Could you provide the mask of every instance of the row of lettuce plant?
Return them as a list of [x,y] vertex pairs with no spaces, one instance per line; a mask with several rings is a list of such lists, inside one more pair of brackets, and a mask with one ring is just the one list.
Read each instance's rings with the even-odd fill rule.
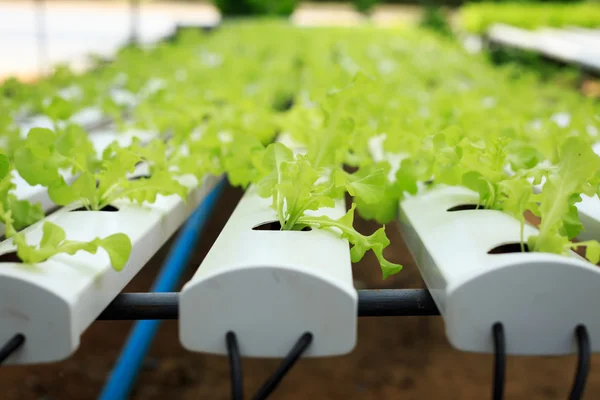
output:
[[506,24],[526,29],[551,28],[570,28],[574,27],[587,28],[597,28],[600,24],[600,8],[595,2],[557,3],[525,3],[521,2],[497,3],[488,2],[484,3],[473,3],[465,5],[459,10],[459,20],[461,28],[471,33],[484,34],[491,25],[498,24]]
[[[401,266],[387,261],[382,253],[389,244],[384,227],[367,236],[353,229],[354,212],[385,225],[396,217],[399,201],[426,186],[462,185],[479,193],[481,207],[503,211],[525,224],[526,211],[542,217],[538,236],[521,239],[531,250],[564,254],[576,246],[587,245],[587,258],[597,263],[600,252],[598,242],[573,243],[581,228],[575,205],[582,194],[595,195],[600,187],[600,160],[591,148],[598,133],[599,105],[569,90],[540,82],[534,74],[491,66],[483,56],[467,54],[455,43],[419,29],[331,28],[298,29],[275,21],[229,23],[209,35],[191,31],[172,43],[161,43],[148,49],[125,48],[113,63],[77,77],[62,69],[50,79],[32,86],[9,82],[2,87],[3,103],[10,111],[0,124],[5,133],[4,190],[0,194],[4,212],[0,215],[24,262],[39,262],[58,252],[96,251],[99,246],[110,252],[114,267],[123,266],[131,246],[123,235],[82,243],[68,241],[50,222],[40,245],[27,244],[17,231],[41,217],[35,206],[22,204],[11,192],[10,169],[14,168],[28,183],[46,186],[53,201],[62,206],[78,201],[88,210],[98,210],[121,197],[137,203],[153,202],[158,195],[186,195],[187,190],[176,178],[192,173],[200,181],[205,174],[226,174],[234,186],[254,185],[261,196],[270,198],[282,230],[299,230],[307,226],[328,230],[350,242],[352,261],[359,261],[369,249],[377,256],[384,278],[401,270]],[[96,156],[85,130],[67,121],[74,112],[93,105],[119,121],[119,129],[142,128],[161,133],[145,147],[136,141],[130,146],[111,145],[101,157]],[[45,114],[54,121],[54,129],[32,129],[25,138],[14,128],[24,112]],[[348,194],[353,198],[348,213],[338,220],[312,216],[309,211],[328,206]],[[368,143],[383,136],[385,152],[402,155],[400,166],[372,159]],[[140,161],[150,165],[150,177],[137,180],[127,179]],[[302,145],[301,154],[295,154],[276,138],[287,135]],[[59,172],[67,168],[78,178],[68,184]],[[546,182],[540,195],[533,193],[531,183]],[[80,94],[69,97],[59,93],[67,88]],[[123,95],[136,101],[114,101]]]

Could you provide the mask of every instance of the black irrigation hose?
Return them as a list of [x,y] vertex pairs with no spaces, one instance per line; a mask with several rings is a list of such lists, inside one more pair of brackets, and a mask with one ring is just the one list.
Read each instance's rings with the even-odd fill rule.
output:
[[13,336],[0,350],[0,364],[2,364],[10,355],[21,347],[25,341],[25,336],[19,333]]
[[237,341],[236,336],[234,332],[229,331],[226,335],[226,341],[229,360],[230,364],[231,382],[231,400],[243,400],[243,379],[241,358]]
[[492,329],[494,345],[494,374],[492,392],[492,400],[502,400],[504,395],[506,364],[506,350],[504,329],[502,323],[498,322],[493,325]]
[[312,342],[313,336],[311,332],[305,332],[298,340],[294,346],[287,355],[273,375],[269,378],[257,392],[253,398],[253,400],[262,400],[267,399],[270,394],[277,388],[281,381]]
[[575,330],[575,335],[577,340],[578,350],[578,361],[576,373],[571,391],[569,396],[569,400],[578,400],[582,398],[590,368],[591,348],[588,332],[584,325],[578,325]]

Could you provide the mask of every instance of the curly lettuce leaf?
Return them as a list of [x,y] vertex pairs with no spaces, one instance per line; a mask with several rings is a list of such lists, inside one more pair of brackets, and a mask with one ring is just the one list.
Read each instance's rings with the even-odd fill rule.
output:
[[367,251],[372,250],[380,264],[384,279],[401,271],[402,266],[398,264],[392,263],[385,259],[383,251],[390,243],[385,233],[385,227],[380,228],[370,236],[363,235],[354,229],[353,225],[354,211],[356,206],[353,204],[350,210],[342,217],[336,220],[330,218],[326,216],[312,216],[304,215],[298,218],[297,223],[329,230],[336,232],[353,246],[351,249],[351,258],[352,262],[357,262],[361,260]]
[[539,212],[541,216],[541,222],[538,235],[531,236],[528,241],[529,247],[535,251],[561,254],[571,247],[570,238],[576,236],[581,228],[575,204],[581,200],[580,194],[593,194],[595,190],[591,183],[600,168],[600,157],[595,154],[587,142],[577,137],[570,137],[565,141],[560,153],[560,160],[555,171],[550,173],[539,197]]
[[45,216],[40,204],[34,204],[26,200],[18,199],[14,194],[9,192],[16,186],[12,183],[11,165],[8,158],[5,154],[0,154],[0,203],[1,207],[0,214],[0,221],[5,224],[5,233],[7,237],[38,221]]
[[13,241],[17,248],[17,255],[23,262],[33,264],[42,262],[47,260],[51,257],[61,253],[72,255],[79,251],[83,251],[95,254],[99,248],[102,248],[108,253],[111,263],[112,268],[118,271],[122,270],[125,266],[130,255],[132,247],[131,241],[128,236],[122,233],[113,234],[104,238],[97,238],[88,242],[67,240],[64,230],[59,226],[51,222],[47,221],[42,225],[43,235],[39,245],[28,245],[24,233],[18,233],[13,237]]
[[7,208],[10,209],[15,231],[19,231],[27,227],[44,218],[45,214],[40,204],[34,204],[26,200],[17,199],[14,195],[10,195],[7,199]]
[[165,171],[157,171],[148,178],[144,177],[136,180],[126,180],[119,183],[119,188],[101,199],[101,204],[106,205],[110,204],[120,198],[126,198],[136,203],[141,204],[145,202],[152,203],[156,201],[158,195],[168,196],[169,195],[177,195],[186,201],[189,188],[177,181],[171,174]]
[[269,146],[263,157],[262,166],[271,171],[256,184],[258,194],[264,197],[272,197],[273,201],[272,206],[276,211],[282,230],[294,230],[308,225],[325,229],[337,228],[343,238],[348,239],[353,245],[351,252],[352,262],[358,262],[368,250],[372,250],[380,263],[384,277],[400,271],[401,266],[388,262],[383,256],[383,249],[390,244],[385,234],[385,228],[380,229],[370,236],[362,235],[352,228],[355,206],[344,216],[337,221],[325,216],[311,216],[304,214],[308,210],[317,210],[321,208],[335,206],[335,198],[341,198],[337,185],[351,190],[354,195],[370,202],[378,202],[384,187],[379,185],[386,178],[382,170],[378,169],[372,174],[359,175],[353,176],[343,171],[333,172],[335,182],[316,183],[321,176],[305,156],[300,155],[296,156],[283,144],[276,143]]
[[58,133],[46,128],[32,128],[28,133],[27,139],[22,147],[16,150],[14,154],[15,167],[21,176],[31,185],[39,184],[48,187],[64,180],[60,169],[70,169],[73,174],[86,171],[92,168],[95,152],[93,146],[84,130],[76,125],[69,125],[62,131]]
[[385,194],[385,187],[387,182],[387,178],[383,169],[379,168],[376,169],[367,167],[363,167],[353,174],[347,172],[340,168],[334,170],[332,179],[337,187],[343,187],[354,199],[358,198],[362,202],[366,204],[377,204]]

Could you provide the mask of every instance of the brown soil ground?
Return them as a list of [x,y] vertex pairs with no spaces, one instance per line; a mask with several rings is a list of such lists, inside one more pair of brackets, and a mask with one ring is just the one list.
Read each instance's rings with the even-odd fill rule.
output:
[[[492,356],[462,353],[450,347],[445,337],[443,321],[440,317],[389,317],[385,318],[360,318],[358,344],[354,352],[344,357],[300,360],[271,398],[276,399],[483,399],[491,397]],[[68,360],[55,364],[24,367],[4,367],[0,369],[0,400],[47,400],[96,399],[132,325],[128,322],[95,322],[83,337],[80,349]],[[225,357],[196,354],[185,351],[179,343],[176,320],[163,323],[150,352],[131,398],[136,400],[171,399],[229,399],[229,366]],[[567,397],[575,369],[575,357],[509,357],[506,393],[506,399],[563,399]],[[373,257],[367,257],[355,267],[355,278],[368,288],[421,288],[424,284],[395,226],[391,225],[387,228],[392,243],[386,255],[394,261],[404,263],[405,269],[398,275],[383,282]],[[184,279],[188,279],[211,246],[241,195],[239,190],[227,188],[202,238]],[[251,395],[277,366],[277,360],[244,359],[244,383],[247,397]],[[147,291],[151,285],[168,250],[168,244],[124,291]],[[600,357],[594,357],[585,399],[600,399]],[[366,233],[376,230],[375,224],[357,220],[357,228]]]

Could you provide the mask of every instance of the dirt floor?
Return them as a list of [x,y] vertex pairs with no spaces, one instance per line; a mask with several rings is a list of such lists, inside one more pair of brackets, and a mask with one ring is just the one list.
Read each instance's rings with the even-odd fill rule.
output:
[[[385,318],[360,318],[359,323],[358,345],[352,354],[338,358],[300,360],[271,398],[276,399],[483,399],[491,397],[492,356],[462,353],[451,348],[445,338],[443,322],[440,317],[389,317]],[[80,349],[70,359],[56,364],[26,367],[1,367],[0,372],[0,400],[47,400],[96,399],[131,327],[131,323],[103,321],[94,323],[83,337]],[[225,357],[196,354],[185,351],[179,343],[176,320],[162,323],[131,398],[136,400],[171,399],[229,399],[229,366]],[[510,357],[508,363],[506,399],[565,399],[575,371],[575,357]],[[392,242],[387,255],[391,260],[405,264],[405,268],[400,274],[383,282],[373,257],[367,257],[355,267],[355,278],[368,288],[422,288],[423,282],[395,226],[390,225],[387,230]],[[183,280],[188,280],[216,238],[241,195],[239,190],[227,188],[206,230]],[[277,366],[277,360],[243,359],[245,395],[250,396]],[[124,291],[148,291],[167,252],[168,244]],[[585,399],[600,399],[600,357],[594,357],[591,372]],[[376,230],[375,224],[357,221],[357,228],[365,234]]]

